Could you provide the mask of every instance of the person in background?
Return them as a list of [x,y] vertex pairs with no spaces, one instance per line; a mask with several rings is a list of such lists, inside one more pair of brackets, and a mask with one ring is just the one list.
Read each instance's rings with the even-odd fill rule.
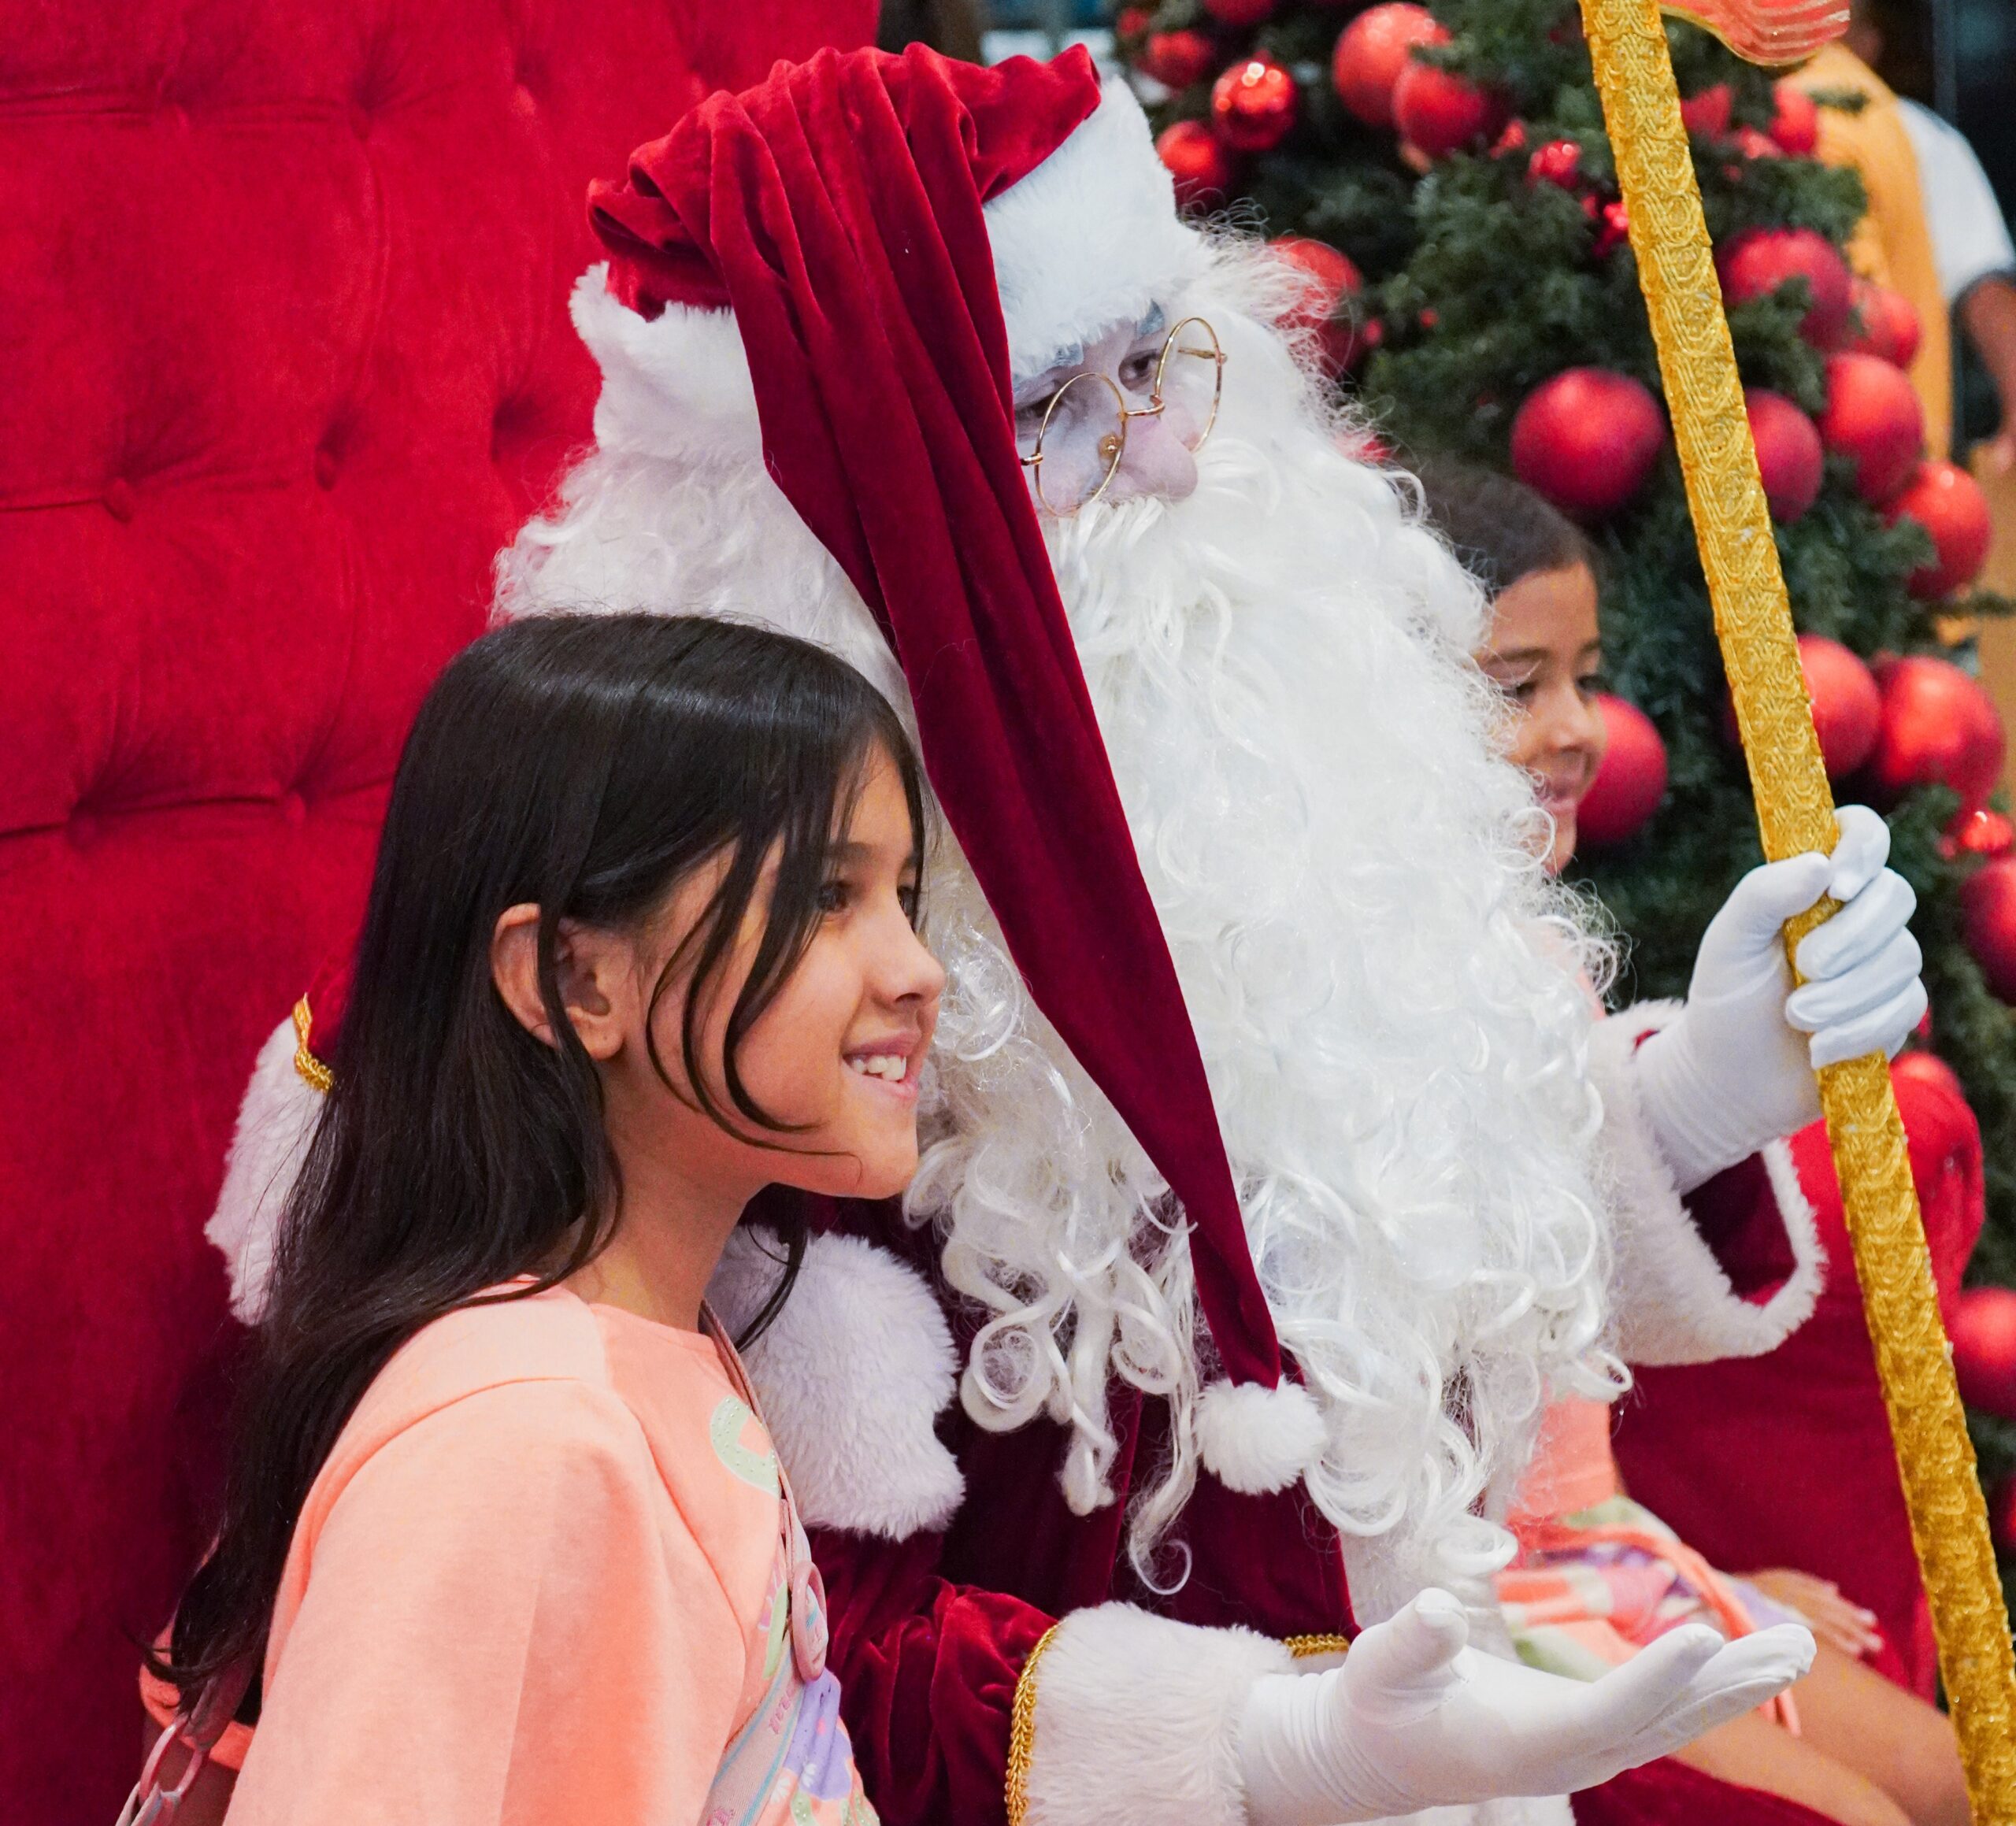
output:
[[[1551,1672],[1593,1679],[1684,1622],[1708,1621],[1733,1637],[1792,1616],[1810,1624],[1821,1646],[1813,1670],[1772,1706],[1725,1724],[1674,1755],[1721,1780],[1779,1795],[1848,1826],[1959,1826],[1968,1818],[1964,1780],[1949,1722],[1936,1710],[1861,1664],[1878,1643],[1873,1617],[1822,1578],[1784,1568],[1738,1579],[1719,1572],[1625,1492],[1610,1446],[1608,1404],[1570,1398],[1550,1408],[1536,1461],[1521,1484],[1511,1519],[1521,1557],[1498,1577],[1498,1594],[1521,1658]],[[1599,591],[1593,551],[1581,532],[1516,480],[1462,464],[1430,462],[1421,473],[1427,515],[1484,584],[1492,602],[1489,635],[1475,658],[1506,700],[1506,750],[1532,776],[1551,823],[1548,865],[1558,873],[1574,854],[1577,808],[1603,758],[1606,727],[1592,698],[1602,682]],[[1843,812],[1844,845],[1875,835],[1875,814],[1851,806]],[[1775,865],[1751,872],[1714,924],[1720,926],[1767,881]]]
[[[1941,299],[1970,339],[1995,383],[2002,411],[1998,429],[1983,446],[1988,469],[1999,475],[2016,466],[2016,250],[1994,190],[1970,143],[1955,127],[1919,102],[1900,94],[1895,98],[1899,120],[1910,141],[1917,165],[1918,187]],[[1872,70],[1883,66],[1884,46],[1881,26],[1870,0],[1858,0],[1844,43]]]

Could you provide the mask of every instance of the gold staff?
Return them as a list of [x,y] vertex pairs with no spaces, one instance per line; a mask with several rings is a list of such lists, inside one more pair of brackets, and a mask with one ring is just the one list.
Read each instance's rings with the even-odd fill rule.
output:
[[[1787,594],[1746,414],[1658,0],[1580,0],[1624,200],[1767,858],[1833,848],[1833,806],[1799,665]],[[2016,1826],[2016,1669],[1986,1511],[1940,1317],[1903,1132],[1884,1058],[1877,1054],[1821,1070],[1820,1091],[1870,1334],[1977,1826]],[[1754,62],[1797,61],[1838,33],[1847,17],[1842,0],[1695,0],[1683,11]],[[1787,927],[1788,947],[1836,909],[1825,903]]]

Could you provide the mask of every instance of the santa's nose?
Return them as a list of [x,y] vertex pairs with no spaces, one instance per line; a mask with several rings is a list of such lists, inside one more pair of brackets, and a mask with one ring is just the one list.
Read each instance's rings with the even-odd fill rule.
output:
[[1163,414],[1137,417],[1130,420],[1125,448],[1107,492],[1109,499],[1118,500],[1151,496],[1179,500],[1192,494],[1198,481],[1195,457],[1173,431]]

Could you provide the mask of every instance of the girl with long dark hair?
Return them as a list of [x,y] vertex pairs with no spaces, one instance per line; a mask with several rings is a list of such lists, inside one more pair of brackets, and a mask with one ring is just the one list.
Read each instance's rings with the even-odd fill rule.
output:
[[[766,1432],[702,1294],[745,1206],[767,1183],[871,1198],[898,1191],[915,1169],[917,1087],[943,976],[915,934],[925,824],[920,772],[898,719],[863,678],[803,642],[721,621],[636,615],[525,620],[487,635],[450,663],[422,706],[396,776],[324,1109],[285,1215],[220,1532],[183,1597],[157,1669],[193,1710],[206,1697],[257,1720],[228,1816],[238,1822],[772,1820],[869,1819],[824,1657],[819,1589]],[[766,1318],[788,1294],[803,1238],[789,1243]]]

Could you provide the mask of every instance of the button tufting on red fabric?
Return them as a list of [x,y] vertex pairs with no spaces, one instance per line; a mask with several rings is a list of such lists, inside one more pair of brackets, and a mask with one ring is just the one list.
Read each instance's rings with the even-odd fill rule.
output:
[[102,498],[102,503],[107,512],[116,520],[122,523],[130,522],[134,515],[136,502],[135,493],[132,483],[123,476],[113,480],[106,488]]
[[348,109],[349,124],[354,137],[361,142],[368,140],[372,131],[373,120],[372,113],[361,102],[352,102]]
[[299,791],[291,791],[284,795],[280,803],[281,814],[285,823],[291,827],[298,828],[306,823],[308,808],[304,797]]
[[87,811],[76,811],[72,813],[68,823],[68,835],[73,846],[80,850],[87,849],[95,843],[99,835],[99,821],[94,815]]
[[326,443],[317,447],[314,454],[313,465],[313,475],[317,485],[324,491],[332,489],[337,480],[340,466],[337,452]]

